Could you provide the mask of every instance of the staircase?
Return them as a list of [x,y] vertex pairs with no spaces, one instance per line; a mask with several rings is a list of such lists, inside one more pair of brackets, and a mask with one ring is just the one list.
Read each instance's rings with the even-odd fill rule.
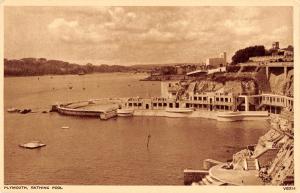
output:
[[246,158],[247,171],[248,170],[259,170],[257,162],[257,159],[253,158]]
[[256,108],[257,111],[261,109],[265,104],[264,103],[260,103],[258,107],[257,105]]
[[203,179],[196,184],[193,185],[212,185],[216,186],[225,185],[225,183],[220,181],[209,175],[206,175]]

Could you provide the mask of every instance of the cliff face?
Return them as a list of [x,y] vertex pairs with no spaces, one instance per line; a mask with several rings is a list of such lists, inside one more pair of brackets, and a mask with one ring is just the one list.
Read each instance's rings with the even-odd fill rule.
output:
[[257,86],[254,80],[241,80],[238,79],[234,80],[230,80],[223,83],[218,81],[210,80],[205,80],[197,81],[196,87],[195,88],[195,92],[201,93],[202,92],[213,92],[217,91],[222,88],[224,89],[224,92],[232,93],[237,94],[256,94],[257,90]]
[[285,83],[284,91],[285,95],[290,96],[294,96],[294,80],[293,82],[294,78],[294,70],[290,70],[288,73],[286,82]]
[[276,185],[280,185],[289,184],[288,182],[288,178],[293,178],[294,176],[294,150],[293,139],[288,139],[281,148],[273,162],[268,171],[269,174],[271,178],[271,184]]
[[208,80],[204,80],[202,81],[197,81],[197,82],[196,86],[195,91],[199,93],[204,92],[213,92],[223,87],[224,85],[221,83],[213,81]]
[[293,78],[294,70],[290,70],[287,75],[287,77],[282,73],[283,74],[278,74],[278,75],[274,73],[270,73],[269,81],[270,89],[271,92],[274,93],[282,95],[293,96]]
[[203,92],[214,92],[223,87],[225,92],[237,94],[245,94],[249,95],[258,94],[259,92],[279,94],[289,96],[293,96],[293,86],[294,88],[293,78],[294,70],[289,70],[287,76],[285,77],[284,73],[269,73],[269,79],[267,79],[265,68],[261,68],[256,72],[238,74],[240,73],[226,73],[221,76],[209,79],[203,80],[196,80],[197,85],[195,91],[200,93]]
[[256,80],[258,87],[259,90],[267,93],[271,91],[270,84],[267,78],[266,73],[266,72],[265,68],[260,68],[256,74],[254,75],[254,79]]

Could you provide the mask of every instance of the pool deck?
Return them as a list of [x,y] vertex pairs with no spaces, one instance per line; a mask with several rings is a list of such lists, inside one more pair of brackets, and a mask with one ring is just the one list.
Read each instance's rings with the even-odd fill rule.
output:
[[[126,99],[100,99],[85,101],[81,101],[70,103],[57,105],[56,110],[61,114],[67,115],[86,116],[98,116],[103,113],[118,109],[119,107],[123,106],[123,104]],[[164,109],[153,109],[133,108],[134,110],[133,116],[152,116],[176,118],[180,117],[195,118],[201,118],[212,119],[220,121],[225,121],[219,118],[219,114],[232,115],[233,112],[216,111],[212,111],[196,109],[194,111],[184,112],[169,112]],[[248,112],[238,112],[240,119],[232,118],[226,118],[225,122],[226,121],[242,121],[246,120],[250,121],[257,120],[264,120],[269,118],[268,113],[264,112],[262,117],[261,112],[250,111]],[[237,112],[234,112],[236,116]]]
[[257,170],[238,170],[228,169],[224,169],[221,167],[225,165],[224,164],[220,164],[216,166],[213,166],[209,171],[209,175],[216,179],[217,179],[222,182],[232,185],[242,186],[249,185],[263,185],[263,181],[258,177],[259,173]]

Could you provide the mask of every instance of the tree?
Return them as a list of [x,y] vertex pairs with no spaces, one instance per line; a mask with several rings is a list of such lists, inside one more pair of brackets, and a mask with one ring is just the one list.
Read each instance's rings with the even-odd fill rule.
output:
[[161,70],[161,74],[164,75],[169,75],[176,74],[176,68],[172,66],[164,66],[159,70]]
[[292,45],[289,45],[286,49],[286,50],[291,51],[295,50],[294,49]]
[[86,69],[88,73],[92,73],[94,71],[94,67],[93,64],[89,63],[86,64]]
[[242,49],[238,50],[232,58],[232,64],[236,64],[246,62],[248,61],[250,57],[259,56],[265,56],[267,53],[264,46],[262,45],[258,45],[260,46],[252,46]]

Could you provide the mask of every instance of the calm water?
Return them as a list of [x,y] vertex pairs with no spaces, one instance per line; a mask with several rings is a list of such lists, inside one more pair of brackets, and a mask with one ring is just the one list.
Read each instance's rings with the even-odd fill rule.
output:
[[[51,105],[58,101],[60,102],[82,100],[105,97],[150,96],[160,96],[160,82],[143,82],[137,81],[146,76],[141,74],[116,74],[99,74],[80,76],[75,75],[61,76],[54,76],[5,78],[4,85],[4,109],[13,107],[22,108],[30,108],[38,112],[24,115],[5,113],[4,127],[5,133],[5,184],[83,184],[90,185],[94,184],[101,185],[183,185],[183,170],[186,168],[201,169],[203,159],[210,158],[225,161],[232,158],[232,154],[248,144],[256,143],[259,136],[266,132],[265,122],[243,122],[223,123],[200,118],[178,118],[144,117],[119,118],[103,121],[93,118],[85,118],[61,116],[56,113],[41,114],[42,110],[49,110]],[[45,148],[31,150],[18,147],[18,144],[28,142],[33,140],[39,140],[47,144]],[[146,146],[148,133],[152,134],[148,151]],[[62,126],[69,126],[69,129],[61,129]]]

